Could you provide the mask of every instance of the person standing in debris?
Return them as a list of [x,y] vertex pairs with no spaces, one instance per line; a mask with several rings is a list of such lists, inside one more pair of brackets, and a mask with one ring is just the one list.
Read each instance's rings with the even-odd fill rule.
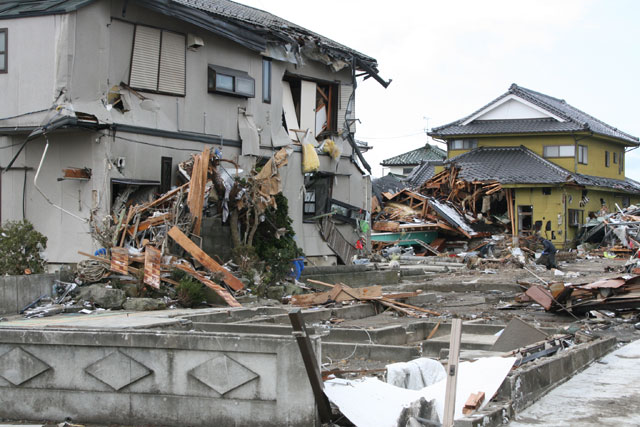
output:
[[547,269],[557,268],[556,259],[556,254],[557,250],[551,241],[540,236],[538,238],[540,243],[543,245],[543,250],[542,254],[538,260],[537,259],[537,264],[545,265]]

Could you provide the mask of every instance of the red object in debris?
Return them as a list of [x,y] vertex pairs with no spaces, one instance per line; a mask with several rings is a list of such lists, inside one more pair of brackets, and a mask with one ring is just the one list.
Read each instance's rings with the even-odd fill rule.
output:
[[364,247],[361,240],[358,240],[355,245],[356,249],[360,250],[364,248]]
[[535,285],[530,287],[530,288],[524,293],[537,303],[541,305],[545,310],[549,310],[553,301],[552,295],[549,291],[544,288],[540,286]]

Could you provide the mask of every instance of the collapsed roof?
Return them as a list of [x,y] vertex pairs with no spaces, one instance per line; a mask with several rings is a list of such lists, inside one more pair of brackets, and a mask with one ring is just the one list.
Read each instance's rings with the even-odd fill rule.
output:
[[445,166],[455,165],[459,170],[458,177],[466,181],[496,181],[506,185],[513,184],[547,184],[551,185],[572,184],[582,186],[603,187],[640,195],[640,183],[628,178],[621,180],[587,175],[571,172],[547,160],[522,145],[518,147],[480,147],[447,160]]
[[[508,91],[468,116],[448,124],[434,128],[428,134],[435,137],[448,138],[456,136],[499,134],[527,134],[577,132],[587,132],[617,139],[628,145],[639,145],[640,139],[603,122],[596,118],[568,104],[565,100],[556,98],[519,86],[513,83]],[[488,119],[482,120],[485,113],[512,99],[516,99],[529,105],[533,108],[545,113],[536,118]]]
[[[303,63],[302,56],[329,65],[336,71],[349,67],[363,72],[368,77],[372,77],[386,88],[390,82],[382,79],[378,74],[377,61],[373,58],[265,11],[227,0],[131,0],[131,2],[160,13],[182,20],[235,42],[249,49],[276,59],[299,64]],[[97,0],[32,0],[28,1],[0,0],[0,19],[69,13],[91,4]],[[126,13],[127,1],[122,12]]]

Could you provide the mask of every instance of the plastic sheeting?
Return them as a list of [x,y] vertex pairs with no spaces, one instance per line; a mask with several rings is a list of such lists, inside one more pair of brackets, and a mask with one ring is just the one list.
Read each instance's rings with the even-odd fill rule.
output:
[[238,123],[239,135],[242,142],[242,155],[253,155],[258,156],[260,152],[260,146],[259,148],[260,140],[256,125],[251,114],[247,114],[245,110],[240,109],[238,115]]
[[[410,390],[394,386],[383,382],[375,378],[365,378],[353,381],[340,379],[325,381],[325,393],[332,402],[336,404],[344,415],[357,426],[364,427],[395,427],[402,409],[423,397],[428,401],[435,400],[435,405],[439,418],[443,420],[446,378],[420,390]],[[474,362],[463,362],[459,366],[454,419],[463,418],[462,409],[467,399],[471,393],[484,392],[486,396],[490,397],[495,394],[516,361],[516,358],[491,357],[480,359]],[[490,399],[489,397],[482,405],[482,408]]]
[[386,366],[387,370],[387,383],[403,388],[413,390],[418,390],[431,385],[446,378],[446,373],[442,364],[435,360],[427,358],[420,358],[407,362],[402,362],[391,364]]

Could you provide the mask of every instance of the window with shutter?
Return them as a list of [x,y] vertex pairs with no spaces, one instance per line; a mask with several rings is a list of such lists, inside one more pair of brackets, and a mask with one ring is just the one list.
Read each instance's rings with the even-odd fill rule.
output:
[[129,84],[132,88],[140,90],[179,95],[185,95],[185,68],[186,52],[184,35],[141,25],[136,25]]

